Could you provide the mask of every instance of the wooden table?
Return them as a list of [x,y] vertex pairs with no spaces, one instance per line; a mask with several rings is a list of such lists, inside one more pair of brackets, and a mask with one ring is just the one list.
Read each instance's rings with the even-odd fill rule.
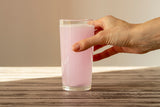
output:
[[60,67],[0,67],[0,107],[78,107],[136,107],[160,107],[160,67],[94,67],[93,80],[92,90],[84,92],[71,92],[63,91],[61,87],[61,71]]

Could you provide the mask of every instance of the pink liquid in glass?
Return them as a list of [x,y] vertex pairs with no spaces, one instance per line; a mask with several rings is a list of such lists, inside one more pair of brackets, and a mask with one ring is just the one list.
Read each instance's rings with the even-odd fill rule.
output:
[[92,48],[90,48],[82,52],[74,52],[72,49],[72,45],[77,42],[86,38],[90,37],[94,35],[94,26],[86,24],[72,24],[70,25],[61,25],[60,27],[60,31],[61,49],[61,60],[62,72],[62,76],[63,86],[74,87],[84,87],[91,86],[92,76]]

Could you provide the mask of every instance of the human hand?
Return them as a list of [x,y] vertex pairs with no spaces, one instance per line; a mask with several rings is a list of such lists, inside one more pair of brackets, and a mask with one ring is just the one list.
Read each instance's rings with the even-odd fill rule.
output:
[[[104,46],[108,45],[112,45],[112,47],[104,51],[93,56],[93,60],[96,61],[103,59],[116,54],[119,53],[132,53],[141,54],[160,48],[160,24],[157,25],[156,22],[160,22],[160,19],[156,19],[142,24],[131,24],[122,20],[116,18],[112,16],[107,16],[97,20],[89,22],[89,24],[91,24],[95,26],[95,36],[82,40],[78,42],[73,45],[73,49],[75,52],[79,52],[87,49],[93,46],[94,46],[94,50],[96,50]],[[152,26],[152,28],[149,27]]]

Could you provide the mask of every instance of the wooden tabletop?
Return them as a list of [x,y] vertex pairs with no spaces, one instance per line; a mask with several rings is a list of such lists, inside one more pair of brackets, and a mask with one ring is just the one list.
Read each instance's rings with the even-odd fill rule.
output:
[[92,90],[84,92],[71,92],[63,91],[61,87],[62,86],[61,81],[61,71],[60,67],[0,67],[0,107],[78,107],[136,107],[160,107],[160,67],[93,67],[93,79]]

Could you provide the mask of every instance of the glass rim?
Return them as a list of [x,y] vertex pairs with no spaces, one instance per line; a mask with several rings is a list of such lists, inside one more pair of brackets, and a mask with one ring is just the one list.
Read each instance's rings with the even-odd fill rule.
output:
[[87,21],[93,21],[93,19],[59,19],[59,21],[67,21],[74,22]]

